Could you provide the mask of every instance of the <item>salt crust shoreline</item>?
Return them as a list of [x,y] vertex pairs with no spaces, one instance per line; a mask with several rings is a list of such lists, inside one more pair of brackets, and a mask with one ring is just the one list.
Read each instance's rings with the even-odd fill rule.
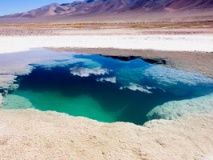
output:
[[5,160],[16,159],[61,159],[66,160],[70,159],[81,160],[91,159],[96,160],[102,160],[111,159],[116,160],[120,159],[125,160],[139,160],[143,159],[152,160],[169,160],[173,159],[177,160],[181,160],[185,159],[190,160],[211,160],[213,157],[213,139],[211,135],[213,135],[213,114],[203,115],[191,115],[182,117],[174,121],[159,120],[155,121],[151,121],[140,127],[130,123],[114,123],[112,124],[102,123],[85,118],[79,117],[74,117],[54,112],[43,112],[32,109],[28,109],[26,110],[0,110],[0,157]]
[[[160,120],[150,121],[144,126],[137,126],[127,123],[120,123],[106,124],[94,121],[84,118],[77,118],[53,112],[42,112],[32,109],[29,110],[0,110],[0,158],[7,160],[16,158],[17,159],[59,159],[63,156],[63,159],[95,159],[99,160],[104,159],[151,159],[187,159],[208,160],[213,159],[213,138],[210,137],[213,133],[213,113],[198,115],[188,115],[173,121]],[[28,50],[32,48],[53,47],[95,48],[97,46],[101,48],[136,49],[148,49],[172,51],[189,51],[212,52],[213,48],[212,44],[213,36],[209,35],[171,36],[158,36],[153,36],[46,36],[0,37],[0,54],[10,53]],[[3,98],[0,94],[0,103]]]
[[171,101],[163,104],[159,106],[157,106],[153,109],[147,114],[148,119],[164,119],[173,120],[184,115],[195,114],[205,114],[213,112],[213,94],[208,94],[210,95],[203,96],[201,97],[184,100],[178,101]]
[[20,51],[25,51],[34,48],[51,47],[58,48],[62,47],[79,48],[106,48],[129,49],[136,49],[149,50],[172,51],[186,51],[190,52],[194,51],[201,52],[213,52],[213,47],[212,43],[213,41],[213,37],[210,33],[210,35],[138,35],[140,36],[134,35],[114,35],[110,36],[102,35],[96,35],[90,36],[86,35],[68,36],[0,36],[0,43],[1,47],[0,50],[0,54],[17,52]]

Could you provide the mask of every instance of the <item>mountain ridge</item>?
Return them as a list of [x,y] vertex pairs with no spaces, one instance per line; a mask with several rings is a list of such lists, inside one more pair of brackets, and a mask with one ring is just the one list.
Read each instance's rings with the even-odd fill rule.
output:
[[48,16],[56,16],[60,15],[75,16],[80,16],[97,13],[95,14],[103,13],[107,14],[111,13],[115,13],[120,14],[127,12],[138,12],[142,13],[147,12],[174,12],[194,10],[200,10],[200,11],[212,9],[213,7],[213,0],[187,0],[189,1],[181,0],[112,0],[114,1],[108,0],[86,0],[82,1],[76,1],[72,3],[62,3],[64,4],[55,3],[31,10],[26,12],[13,14],[4,16],[2,17],[9,18],[34,18]]
[[83,1],[77,1],[70,3],[54,3],[35,9],[25,12],[8,15],[0,17],[0,22],[3,23],[53,23],[51,22],[58,23],[87,22],[120,21],[155,21],[169,19],[178,19],[180,16],[183,20],[186,19],[191,19],[192,16],[195,21],[199,16],[201,20],[204,17],[210,17],[210,19],[213,19],[213,0],[187,0],[189,1],[181,0],[112,0],[85,0]]

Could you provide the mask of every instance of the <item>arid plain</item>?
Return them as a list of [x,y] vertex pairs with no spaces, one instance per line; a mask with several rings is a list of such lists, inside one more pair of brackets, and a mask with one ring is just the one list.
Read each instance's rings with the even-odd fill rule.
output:
[[[79,159],[95,159],[99,160],[110,159],[128,159],[167,160],[165,159],[209,160],[213,159],[213,94],[210,95],[163,105],[159,108],[170,107],[179,114],[178,107],[182,107],[181,113],[185,113],[177,118],[169,120],[162,119],[149,121],[142,126],[121,122],[111,123],[104,123],[81,117],[73,117],[66,114],[58,113],[53,111],[43,112],[35,109],[17,110],[12,110],[0,109],[0,159]],[[123,56],[125,57],[136,56],[150,62],[150,61],[162,66],[186,71],[201,74],[213,80],[213,17],[208,15],[194,16],[168,19],[168,17],[159,21],[155,19],[148,22],[144,20],[120,21],[115,20],[111,17],[106,21],[102,22],[99,20],[95,22],[91,20],[85,20],[62,23],[44,23],[43,19],[38,23],[27,23],[25,18],[22,24],[14,23],[11,21],[2,21],[0,28],[0,54],[17,55],[15,53],[37,48],[46,48],[56,51],[68,51],[78,53],[100,54],[114,56]],[[21,63],[17,58],[17,64],[3,61],[0,61],[0,84],[2,88],[7,89],[13,84],[17,75],[25,73],[29,74],[27,69],[28,63],[33,63],[33,59]],[[158,110],[159,114],[168,114],[172,115],[172,112],[163,110]],[[0,104],[4,102],[4,96],[0,93]],[[198,110],[194,111],[192,108],[191,114],[187,111],[192,106]],[[208,110],[204,114],[203,110]]]

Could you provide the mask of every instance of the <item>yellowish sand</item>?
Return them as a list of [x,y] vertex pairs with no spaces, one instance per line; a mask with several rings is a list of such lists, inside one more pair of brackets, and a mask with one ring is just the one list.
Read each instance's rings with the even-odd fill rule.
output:
[[212,158],[213,154],[213,114],[205,115],[197,115],[184,117],[180,118],[175,121],[171,121],[161,120],[148,122],[145,126],[138,126],[128,123],[116,123],[110,124],[102,123],[79,117],[77,118],[53,112],[42,112],[31,109],[29,110],[0,110],[0,157],[5,160],[18,159],[41,159],[86,160],[90,159],[97,160],[104,160],[108,159],[119,160],[135,160],[139,159],[156,160],[169,160],[173,159],[177,160],[181,160],[185,159],[190,160],[202,160]]

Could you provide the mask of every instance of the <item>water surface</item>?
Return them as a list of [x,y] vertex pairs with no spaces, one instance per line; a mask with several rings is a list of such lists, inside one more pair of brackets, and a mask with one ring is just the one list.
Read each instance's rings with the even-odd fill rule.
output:
[[47,61],[40,63],[30,64],[34,68],[30,74],[26,76],[19,77],[19,88],[12,94],[24,97],[30,101],[35,108],[45,111],[50,110],[66,113],[75,116],[83,116],[104,122],[113,122],[117,121],[132,122],[136,124],[142,124],[147,121],[146,114],[155,107],[164,103],[175,100],[182,100],[202,96],[211,93],[213,90],[213,82],[212,80],[201,75],[191,73],[167,68],[147,63],[141,59],[137,58],[132,60],[126,61],[98,55],[87,55],[71,54],[68,58],[64,59]]

